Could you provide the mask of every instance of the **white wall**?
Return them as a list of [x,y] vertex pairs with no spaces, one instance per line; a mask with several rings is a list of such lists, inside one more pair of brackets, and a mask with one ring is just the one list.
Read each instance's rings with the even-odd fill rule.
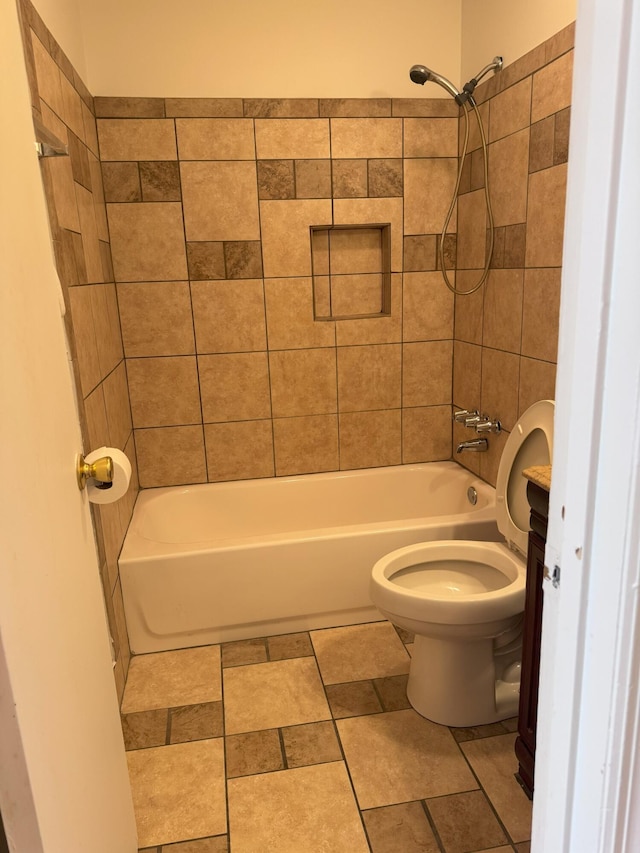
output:
[[156,0],[83,0],[81,9],[88,66],[87,84],[93,95],[203,97],[442,97],[442,89],[429,83],[424,90],[409,82],[408,69],[415,63],[429,64],[456,82],[460,76],[461,0],[408,0],[394,6],[386,0],[328,0],[314,5],[296,0],[237,0],[231,2]]
[[463,82],[471,78],[497,55],[503,56],[505,65],[510,64],[576,19],[577,0],[483,0],[462,0],[462,41],[461,46]]
[[41,17],[64,51],[86,84],[87,71],[85,56],[85,48],[79,10],[79,0],[31,0]]

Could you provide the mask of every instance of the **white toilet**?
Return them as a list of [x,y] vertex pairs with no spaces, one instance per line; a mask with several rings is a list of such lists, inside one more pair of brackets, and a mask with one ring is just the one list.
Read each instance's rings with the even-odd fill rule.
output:
[[397,625],[415,633],[407,692],[410,703],[420,714],[437,723],[453,726],[474,726],[502,720],[515,715],[518,710],[527,549],[530,511],[526,495],[527,482],[521,472],[530,466],[550,464],[553,445],[554,401],[535,402],[522,416],[507,439],[500,462],[496,487],[497,525],[506,542],[450,540],[427,542],[398,549],[381,558],[373,568],[370,589],[371,599],[385,617]]

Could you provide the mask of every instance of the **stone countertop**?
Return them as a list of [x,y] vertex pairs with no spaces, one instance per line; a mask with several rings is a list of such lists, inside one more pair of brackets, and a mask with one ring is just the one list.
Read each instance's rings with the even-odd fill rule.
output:
[[523,476],[547,491],[550,491],[551,483],[551,465],[545,465],[541,466],[533,466],[523,470]]

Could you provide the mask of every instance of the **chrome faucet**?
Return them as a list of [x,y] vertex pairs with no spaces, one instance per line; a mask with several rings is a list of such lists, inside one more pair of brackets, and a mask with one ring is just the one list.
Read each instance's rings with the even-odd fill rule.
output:
[[456,453],[460,453],[466,450],[477,452],[483,452],[488,450],[488,442],[486,438],[479,438],[463,442],[457,445]]

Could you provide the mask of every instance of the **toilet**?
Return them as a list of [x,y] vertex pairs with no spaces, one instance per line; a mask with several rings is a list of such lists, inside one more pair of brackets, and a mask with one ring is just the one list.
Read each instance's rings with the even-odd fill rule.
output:
[[527,409],[509,435],[502,454],[496,484],[496,511],[498,528],[505,541],[497,542],[454,540],[426,542],[398,549],[384,556],[373,567],[370,585],[370,598],[384,616],[398,626],[415,633],[407,690],[408,701],[419,714],[442,725],[467,727],[495,722],[514,716],[518,711],[523,617],[525,602],[526,566],[530,510],[526,495],[527,482],[521,471],[532,466],[550,464],[553,446],[554,401],[542,400]]

